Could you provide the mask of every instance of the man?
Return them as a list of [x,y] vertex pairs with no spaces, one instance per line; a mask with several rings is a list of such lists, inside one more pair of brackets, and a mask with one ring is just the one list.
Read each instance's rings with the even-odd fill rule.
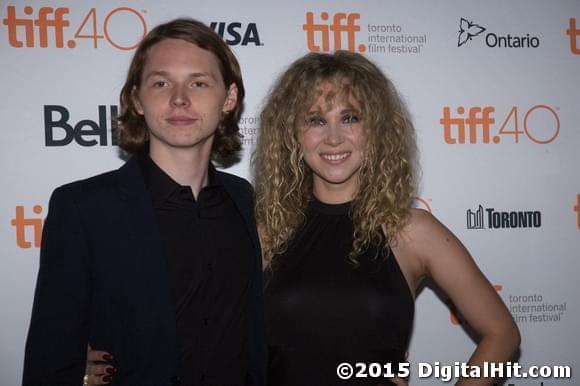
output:
[[135,53],[121,95],[119,146],[134,156],[118,170],[60,187],[53,192],[44,229],[40,266],[24,365],[24,385],[79,385],[83,383],[87,345],[113,353],[115,385],[260,385],[264,383],[265,351],[263,331],[261,267],[260,248],[253,214],[252,191],[248,181],[214,170],[209,158],[226,158],[241,148],[237,124],[241,114],[244,90],[238,62],[223,40],[204,24],[189,19],[178,19],[154,28],[143,40]]

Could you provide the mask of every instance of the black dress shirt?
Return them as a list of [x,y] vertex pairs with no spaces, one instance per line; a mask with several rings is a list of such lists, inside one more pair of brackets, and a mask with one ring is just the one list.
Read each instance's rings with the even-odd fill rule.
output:
[[161,239],[166,249],[167,265],[176,314],[179,369],[182,386],[212,385],[227,386],[243,385],[248,371],[247,329],[249,280],[253,253],[252,244],[240,213],[222,185],[217,183],[214,177],[215,169],[209,164],[209,184],[201,190],[196,201],[190,186],[181,186],[156,165],[146,153],[140,153],[139,160],[146,186],[150,194],[158,222]]

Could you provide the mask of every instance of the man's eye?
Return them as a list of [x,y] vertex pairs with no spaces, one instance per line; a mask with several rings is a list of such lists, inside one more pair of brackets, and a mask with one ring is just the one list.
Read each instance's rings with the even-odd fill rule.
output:
[[156,81],[153,83],[153,87],[158,88],[166,87],[169,84],[165,81]]
[[204,82],[200,81],[195,81],[194,83],[193,81],[193,86],[199,88],[203,88],[208,87],[208,84]]

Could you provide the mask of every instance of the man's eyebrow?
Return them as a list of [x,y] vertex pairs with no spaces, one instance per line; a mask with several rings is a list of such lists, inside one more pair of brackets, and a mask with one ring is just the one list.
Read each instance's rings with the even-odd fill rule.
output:
[[[210,78],[215,79],[215,77],[213,74],[205,72],[193,72],[188,75],[189,78]],[[170,73],[166,71],[160,70],[155,70],[146,74],[145,79],[149,78],[153,76],[169,77]]]

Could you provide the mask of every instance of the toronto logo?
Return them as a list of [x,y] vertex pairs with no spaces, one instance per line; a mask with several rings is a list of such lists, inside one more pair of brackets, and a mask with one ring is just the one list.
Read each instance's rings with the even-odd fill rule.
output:
[[487,29],[464,18],[461,18],[460,20],[458,40],[458,47],[460,47],[473,38],[483,33]]
[[500,211],[493,208],[485,208],[480,204],[476,210],[467,209],[466,214],[466,221],[467,229],[495,229],[518,228],[540,228],[542,224],[542,216],[541,212],[536,210],[516,211]]

